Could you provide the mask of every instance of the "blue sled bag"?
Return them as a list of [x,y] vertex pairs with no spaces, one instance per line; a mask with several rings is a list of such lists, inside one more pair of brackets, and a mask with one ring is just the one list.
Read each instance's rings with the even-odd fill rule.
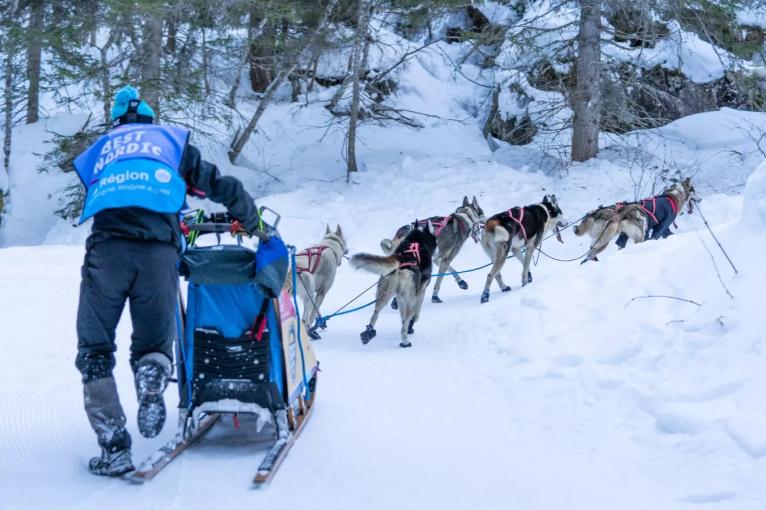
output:
[[272,298],[278,297],[285,282],[289,265],[288,251],[283,241],[279,237],[275,236],[268,240],[260,242],[255,256],[256,260],[255,282],[260,286],[262,291]]

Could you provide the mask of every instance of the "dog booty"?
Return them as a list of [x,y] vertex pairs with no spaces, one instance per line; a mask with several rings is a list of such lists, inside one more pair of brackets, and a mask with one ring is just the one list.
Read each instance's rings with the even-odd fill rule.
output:
[[370,340],[376,336],[376,331],[371,325],[367,325],[366,329],[360,335],[360,336],[362,343],[366,345]]

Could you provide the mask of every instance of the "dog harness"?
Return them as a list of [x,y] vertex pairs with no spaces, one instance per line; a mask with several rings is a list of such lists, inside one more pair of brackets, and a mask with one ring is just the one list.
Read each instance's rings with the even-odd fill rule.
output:
[[526,243],[528,240],[527,233],[523,224],[523,220],[525,211],[525,207],[518,208],[520,212],[518,219],[514,217],[513,210],[516,208],[512,208],[508,210],[508,214],[511,220],[512,220],[518,224],[520,228],[525,241]]
[[447,225],[451,219],[452,219],[453,215],[449,215],[441,218],[438,222],[434,222],[430,219],[418,221],[418,224],[426,225],[430,220],[435,229],[434,234],[437,237]]
[[407,249],[400,253],[402,256],[406,256],[408,260],[401,261],[399,265],[400,270],[402,268],[415,267],[419,266],[421,260],[420,255],[420,246],[418,242],[414,242],[409,245]]
[[678,206],[675,201],[671,196],[667,195],[663,196],[668,200],[670,204],[673,211],[674,216],[678,216]]
[[[474,241],[475,243],[479,243],[479,235],[481,228],[481,224],[478,222],[473,222],[471,218],[467,215],[463,213],[457,212],[452,215],[456,220],[463,220],[461,221],[456,221],[459,230],[461,235],[465,236],[468,229],[470,229],[468,233]],[[464,226],[462,222],[466,222]]]
[[[656,216],[657,210],[657,196],[649,198],[643,199],[641,202],[641,209],[651,217],[655,224],[660,224]],[[669,196],[663,195],[658,198],[665,198],[670,204],[674,217],[678,215],[678,207],[674,200]],[[652,207],[651,212],[645,205],[651,203]]]
[[330,248],[326,246],[321,246],[316,246],[310,247],[296,254],[296,257],[305,257],[309,260],[306,266],[298,266],[296,260],[296,269],[299,274],[305,272],[314,274],[318,268],[321,261],[322,254],[324,250]]

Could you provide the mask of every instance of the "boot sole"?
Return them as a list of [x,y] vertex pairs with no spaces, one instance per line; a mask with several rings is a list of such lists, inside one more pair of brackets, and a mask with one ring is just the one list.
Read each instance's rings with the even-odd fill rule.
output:
[[164,400],[161,394],[148,394],[140,402],[137,419],[139,431],[143,437],[150,438],[157,436],[162,429],[166,418],[166,412]]

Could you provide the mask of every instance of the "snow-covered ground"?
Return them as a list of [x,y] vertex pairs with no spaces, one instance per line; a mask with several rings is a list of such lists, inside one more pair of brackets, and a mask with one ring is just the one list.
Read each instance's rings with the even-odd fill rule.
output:
[[[599,264],[560,263],[541,257],[532,286],[518,288],[520,265],[509,260],[503,273],[515,290],[501,295],[494,286],[489,304],[478,304],[485,270],[467,274],[470,290],[460,291],[451,280],[444,283],[441,305],[426,303],[410,349],[398,348],[398,313],[384,311],[375,340],[363,347],[357,336],[369,319],[368,310],[334,319],[315,347],[322,366],[317,405],[311,423],[268,489],[252,492],[250,482],[265,444],[227,422],[148,485],[139,487],[89,476],[85,463],[97,448],[81,406],[81,384],[73,364],[76,347],[74,324],[83,247],[75,244],[0,249],[0,318],[3,352],[0,362],[0,487],[3,508],[215,508],[240,504],[260,508],[374,509],[411,508],[645,509],[708,508],[763,509],[766,501],[766,354],[760,321],[766,222],[764,168],[752,178],[744,198],[742,184],[758,158],[729,152],[725,148],[747,146],[748,136],[724,125],[742,113],[726,111],[699,117],[694,125],[720,126],[695,130],[668,126],[665,140],[697,158],[703,210],[740,271],[735,277],[696,215],[680,217],[676,237],[604,253]],[[448,125],[424,131],[364,129],[363,170],[351,183],[313,181],[259,200],[284,214],[282,236],[301,247],[319,240],[326,222],[342,224],[353,251],[372,251],[402,223],[425,215],[450,213],[465,194],[476,195],[488,215],[556,193],[570,221],[599,204],[634,196],[631,174],[606,145],[602,158],[562,174],[539,171],[525,148],[505,148],[492,155],[478,132]],[[127,359],[130,329],[127,312],[118,332],[118,381],[135,441],[134,456],[139,460],[173,433],[174,415],[160,438],[140,439],[134,421],[136,406]],[[329,313],[376,280],[344,265],[323,311]],[[564,246],[548,240],[542,249],[560,259],[584,254],[588,242],[566,231]],[[487,257],[470,240],[455,262],[460,270],[485,264]],[[708,246],[734,299],[727,297],[700,239]],[[662,298],[629,301],[653,293],[695,300],[699,305]],[[60,238],[84,230],[58,227],[46,236]],[[746,122],[763,122],[763,116],[752,114]],[[175,387],[169,389],[166,400],[172,405]],[[744,168],[728,171],[736,159]],[[312,148],[311,131],[303,143]]]
[[[342,155],[344,126],[326,127],[333,119],[320,104],[279,103],[268,109],[237,167],[227,164],[226,144],[194,140],[223,171],[240,177],[259,202],[282,213],[281,235],[301,248],[319,240],[327,223],[342,225],[352,251],[379,252],[379,240],[415,218],[452,212],[466,195],[476,195],[487,216],[555,193],[570,222],[597,206],[660,191],[655,176],[690,175],[703,197],[702,211],[740,271],[735,275],[706,230],[699,214],[679,217],[677,236],[602,254],[600,263],[563,263],[540,257],[531,286],[519,289],[520,265],[512,259],[502,272],[514,291],[501,294],[494,285],[489,303],[478,304],[486,269],[464,275],[471,288],[462,292],[449,278],[442,287],[443,305],[426,303],[410,349],[398,348],[398,314],[386,309],[377,326],[378,336],[365,347],[358,338],[369,318],[369,309],[333,319],[315,346],[322,368],[315,411],[308,426],[269,488],[253,492],[250,483],[265,447],[263,440],[227,420],[145,487],[93,477],[87,473],[87,459],[98,451],[82,407],[82,389],[74,362],[76,351],[75,318],[86,225],[76,228],[54,216],[63,187],[77,177],[52,171],[43,178],[36,172],[50,132],[74,133],[88,115],[61,114],[15,131],[10,206],[0,238],[0,508],[179,509],[242,506],[269,509],[528,509],[533,510],[766,509],[766,345],[760,321],[766,276],[762,260],[766,242],[766,166],[752,174],[765,155],[757,143],[766,129],[766,114],[724,110],[684,118],[661,129],[602,138],[599,158],[564,169],[542,143],[490,152],[478,120],[490,93],[453,72],[447,62],[460,59],[460,46],[440,44],[418,54],[403,68],[395,105],[438,117],[415,115],[425,128],[364,125],[359,130],[360,172],[346,185]],[[174,433],[175,412],[158,439],[141,439],[135,424],[136,402],[127,361],[131,325],[127,311],[118,331],[118,379],[138,462]],[[330,313],[377,280],[344,264],[322,312]],[[567,230],[564,245],[548,240],[542,250],[564,260],[585,254],[589,242]],[[453,265],[462,270],[486,264],[487,257],[470,240]],[[465,63],[460,72],[472,80],[487,81],[480,68]],[[631,299],[648,295],[669,295],[698,303],[663,298]],[[708,67],[702,53],[692,62],[701,71]],[[173,407],[176,387],[169,388],[165,400]],[[509,15],[506,7],[498,7],[492,19]],[[334,91],[322,90],[313,99],[328,99]],[[392,55],[374,55],[383,66]]]

